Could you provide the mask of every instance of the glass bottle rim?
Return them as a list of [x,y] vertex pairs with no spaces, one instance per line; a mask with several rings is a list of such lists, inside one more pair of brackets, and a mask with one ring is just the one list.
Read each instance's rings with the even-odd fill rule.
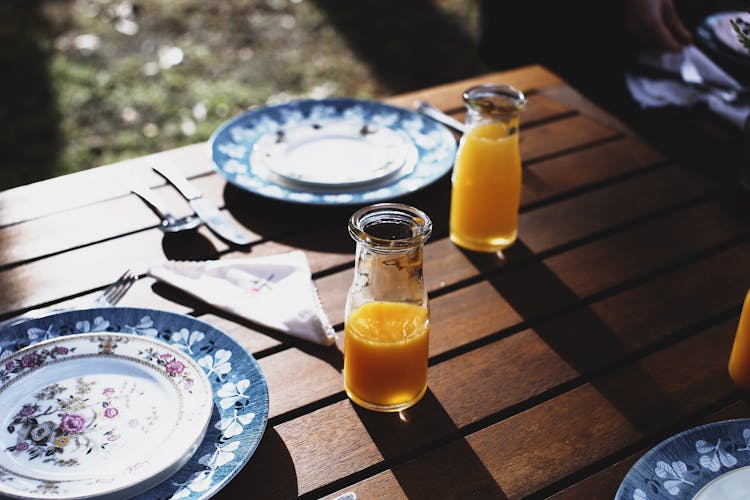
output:
[[510,85],[502,84],[481,84],[469,88],[464,91],[462,95],[464,102],[469,108],[482,114],[495,115],[504,115],[518,113],[526,107],[527,99],[522,91]]
[[[355,241],[383,251],[396,251],[416,247],[423,244],[429,237],[432,231],[432,220],[422,211],[409,205],[398,203],[379,203],[360,208],[349,219],[348,229],[351,236]],[[372,229],[376,226],[381,226],[386,224],[392,224],[409,227],[410,235],[395,235],[387,237],[375,233]]]

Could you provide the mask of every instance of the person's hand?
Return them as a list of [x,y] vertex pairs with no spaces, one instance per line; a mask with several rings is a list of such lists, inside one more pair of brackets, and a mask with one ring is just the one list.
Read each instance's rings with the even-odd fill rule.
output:
[[692,34],[684,25],[674,5],[673,0],[624,0],[626,26],[635,38],[646,48],[668,51],[678,51],[684,46],[692,43]]

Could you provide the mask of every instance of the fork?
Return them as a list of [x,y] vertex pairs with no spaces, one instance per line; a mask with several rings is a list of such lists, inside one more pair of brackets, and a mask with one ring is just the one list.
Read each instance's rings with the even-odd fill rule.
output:
[[116,305],[135,282],[138,278],[138,276],[128,269],[113,283],[108,286],[90,303],[90,307],[106,307]]
[[21,315],[6,320],[0,323],[0,329],[9,326],[15,325],[31,319],[39,318],[52,313],[60,312],[91,307],[107,307],[116,305],[139,277],[128,269],[114,282],[108,286],[92,300],[88,300],[75,303],[65,307],[57,307],[51,306],[31,310]]

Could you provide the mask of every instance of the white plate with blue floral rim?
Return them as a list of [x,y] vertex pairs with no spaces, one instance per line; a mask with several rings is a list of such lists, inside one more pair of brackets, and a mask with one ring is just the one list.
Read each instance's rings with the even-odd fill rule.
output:
[[429,118],[403,108],[368,100],[345,98],[301,99],[284,104],[261,107],[238,116],[219,127],[209,141],[214,168],[231,183],[244,190],[270,198],[289,202],[318,205],[371,203],[395,198],[421,189],[438,180],[451,169],[457,148],[455,137],[446,127]]
[[737,500],[750,498],[750,418],[715,422],[690,429],[665,440],[642,456],[631,468],[617,491],[615,500],[653,500],[660,499],[680,500],[684,499],[707,500]]
[[0,419],[0,494],[25,498],[83,498],[108,495],[127,497],[146,491],[179,470],[195,452],[205,436],[213,408],[213,391],[207,377],[198,363],[181,351],[155,339],[118,333],[101,332],[90,334],[78,334],[55,338],[26,347],[3,359],[0,365],[0,405],[6,412]]
[[[136,347],[138,366],[119,363],[127,373],[154,376],[160,367],[168,379],[139,388],[148,394],[166,391],[162,396],[179,399],[175,386],[195,390],[205,381],[210,385],[210,419],[196,450],[192,438],[179,437],[179,446],[188,449],[181,458],[185,463],[167,470],[171,475],[144,478],[144,483],[115,491],[96,492],[96,498],[132,496],[139,499],[170,498],[202,499],[211,497],[232,479],[252,456],[265,430],[268,416],[268,393],[265,379],[255,359],[230,337],[213,326],[189,316],[151,309],[117,307],[62,312],[0,330],[0,374],[0,380],[25,366],[45,365],[52,361],[64,365],[63,359],[81,354],[84,345],[97,352],[111,344]],[[93,496],[79,481],[67,475],[65,452],[88,442],[114,449],[113,444],[136,431],[123,427],[109,433],[108,422],[126,419],[128,396],[120,390],[133,388],[99,379],[93,387],[103,386],[95,401],[80,402],[77,363],[66,363],[70,367],[60,380],[28,391],[26,395],[55,396],[44,404],[20,402],[5,412],[4,428],[0,428],[1,453],[6,455],[0,463],[0,486],[4,495],[25,498],[87,498]],[[41,461],[45,459],[62,460],[57,477],[22,478],[6,466],[11,461]],[[136,417],[140,425],[151,417],[158,434],[172,437],[173,431],[153,416]],[[90,403],[101,405],[85,414],[67,410]],[[166,456],[169,446],[160,435],[161,450]],[[81,382],[83,388],[90,387],[86,372]],[[173,420],[173,409],[160,407],[156,411],[167,411]],[[107,451],[91,446],[92,452],[99,455]],[[31,447],[36,447],[36,458],[29,460]],[[56,468],[54,463],[46,462],[45,469]],[[89,342],[98,338],[116,342]],[[20,388],[26,377],[22,376],[16,383]],[[28,423],[29,433],[23,430],[24,422]],[[131,407],[137,398],[129,396]],[[53,412],[40,418],[51,407]],[[90,426],[95,415],[97,426]],[[79,337],[83,345],[72,342]],[[17,439],[22,435],[30,439]]]

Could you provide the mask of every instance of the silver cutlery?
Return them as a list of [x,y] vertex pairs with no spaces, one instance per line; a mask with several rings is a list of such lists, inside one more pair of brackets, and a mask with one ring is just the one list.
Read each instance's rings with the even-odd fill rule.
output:
[[163,204],[150,189],[134,188],[130,190],[139,197],[161,220],[159,227],[165,233],[177,232],[195,229],[204,223],[197,215],[190,215],[177,218],[163,208]]
[[437,121],[463,134],[465,128],[464,124],[432,105],[424,101],[418,100],[414,102],[414,107],[416,111]]
[[175,187],[188,202],[198,217],[218,236],[228,242],[237,245],[248,245],[250,241],[245,234],[242,233],[236,225],[223,214],[219,210],[214,204],[202,197],[202,194],[183,176],[174,169],[170,169],[159,166],[152,166],[153,170],[159,174]]
[[31,310],[26,312],[21,315],[0,322],[0,329],[8,326],[12,326],[23,322],[32,319],[40,318],[49,314],[77,309],[101,307],[109,307],[117,304],[136,281],[139,277],[130,270],[126,270],[116,281],[109,285],[99,294],[92,300],[87,300],[75,303],[64,307],[56,306],[45,307]]

